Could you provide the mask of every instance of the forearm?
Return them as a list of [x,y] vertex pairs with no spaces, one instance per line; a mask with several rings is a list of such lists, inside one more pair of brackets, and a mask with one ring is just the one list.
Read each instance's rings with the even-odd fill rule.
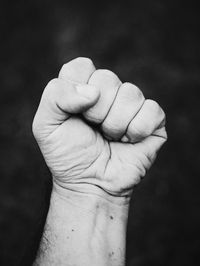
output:
[[128,201],[123,199],[118,199],[107,197],[103,197],[98,193],[91,194],[76,192],[68,190],[62,191],[62,189],[58,189],[54,186],[52,193],[49,211],[46,222],[44,233],[41,242],[36,261],[34,265],[78,265],[88,266],[92,265],[101,266],[123,266],[125,262],[126,226],[127,228],[128,210]]

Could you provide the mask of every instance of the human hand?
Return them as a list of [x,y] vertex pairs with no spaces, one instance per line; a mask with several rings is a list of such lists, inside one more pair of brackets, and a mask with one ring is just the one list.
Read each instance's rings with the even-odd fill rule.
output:
[[130,83],[126,83],[122,84],[118,77],[112,72],[107,70],[96,70],[91,60],[86,58],[77,58],[64,65],[59,73],[59,77],[49,82],[44,91],[33,124],[33,132],[47,164],[50,169],[53,176],[53,183],[64,190],[70,190],[87,193],[116,196],[130,196],[134,185],[138,183],[152,164],[158,151],[167,139],[165,128],[165,115],[163,111],[155,101],[145,99],[141,91],[134,85]]

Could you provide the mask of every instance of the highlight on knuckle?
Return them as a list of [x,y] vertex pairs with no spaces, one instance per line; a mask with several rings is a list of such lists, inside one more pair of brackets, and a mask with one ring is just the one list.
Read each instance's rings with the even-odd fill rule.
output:
[[144,96],[141,90],[135,85],[131,83],[127,82],[124,82],[126,83],[122,83],[124,84],[122,85],[125,90],[126,88],[127,96],[126,94],[127,98],[134,98],[134,100],[141,101],[141,102],[144,101]]
[[89,66],[93,66],[94,65],[92,60],[90,58],[86,57],[78,57],[75,59],[74,60],[78,62],[78,61],[81,62],[79,61],[83,62]]
[[59,75],[60,77],[64,76],[66,72],[69,72],[72,63],[76,66],[81,66],[85,68],[85,67],[88,68],[94,68],[94,66],[93,62],[90,58],[84,57],[78,57],[64,64],[63,65],[61,68]]
[[153,100],[149,99],[146,100],[146,105],[147,105],[149,110],[153,115],[160,116],[162,113],[163,112],[161,108],[157,102]]
[[108,76],[115,76],[114,72],[110,71],[112,70],[104,69],[97,69],[94,73],[93,75],[98,75],[103,76],[101,75]]
[[148,106],[149,112],[151,113],[154,118],[155,122],[157,126],[157,127],[161,128],[161,127],[165,126],[166,121],[166,117],[165,113],[158,103],[156,101],[148,99],[147,101],[146,99]]
[[99,69],[95,71],[94,72],[90,78],[90,82],[94,83],[98,82],[102,83],[100,82],[108,82],[108,84],[112,84],[112,86],[119,86],[121,83],[117,75],[113,72],[109,70],[105,69]]

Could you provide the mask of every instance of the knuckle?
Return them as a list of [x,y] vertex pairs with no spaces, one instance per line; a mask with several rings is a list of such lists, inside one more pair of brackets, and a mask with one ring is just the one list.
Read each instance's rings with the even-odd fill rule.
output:
[[165,125],[166,120],[166,116],[165,113],[158,103],[156,101],[149,99],[147,101],[146,99],[148,106],[148,107],[151,113],[152,113],[156,116],[157,120],[159,123],[160,127]]
[[140,101],[144,101],[144,96],[141,90],[135,85],[131,83],[127,82],[125,82],[125,84],[124,82],[122,86],[121,86],[123,90],[127,91],[125,92],[127,97],[130,98],[134,98],[136,100]]
[[78,61],[76,62],[87,64],[89,67],[89,65],[93,66],[94,65],[92,60],[90,58],[86,57],[78,57],[74,59],[74,61]]
[[78,57],[62,65],[61,69],[59,73],[59,77],[61,77],[61,78],[67,74],[65,73],[70,74],[72,70],[71,68],[73,64],[75,67],[87,69],[91,69],[93,70],[95,68],[93,62],[90,58],[84,57]]
[[97,69],[94,73],[93,75],[99,75],[99,76],[103,75],[104,77],[104,75],[109,76],[113,76],[114,75],[115,76],[114,72],[110,71],[112,70],[104,69]]
[[105,69],[99,69],[95,71],[92,75],[90,79],[90,82],[108,82],[114,84],[115,86],[120,84],[120,81],[117,75],[113,72],[109,70]]
[[146,105],[147,104],[149,109],[155,112],[155,111],[158,112],[160,108],[159,104],[155,101],[151,99],[147,99],[146,101]]
[[158,117],[159,120],[165,116],[164,112],[160,106],[156,101],[149,99],[148,99],[144,102],[146,102],[146,105],[150,113],[157,117]]

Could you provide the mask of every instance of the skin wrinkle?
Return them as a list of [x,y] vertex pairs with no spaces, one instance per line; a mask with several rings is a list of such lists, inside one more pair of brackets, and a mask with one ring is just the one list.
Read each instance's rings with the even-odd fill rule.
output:
[[[82,83],[77,81],[73,79],[68,78],[70,77],[63,78],[63,76],[61,74],[62,68],[59,74],[59,78],[62,80],[66,80],[76,85],[83,84],[84,84],[86,83]],[[88,75],[90,76],[88,78],[86,82],[87,85],[91,77],[96,70],[94,65],[93,64],[94,69],[92,73]]]
[[143,101],[143,102],[138,110],[132,118],[128,124],[126,128],[125,132],[121,137],[122,139],[123,135],[126,136],[128,136],[126,134],[129,126],[132,121],[136,116],[139,112],[143,106],[145,102],[145,97]]
[[119,91],[120,85],[119,85],[114,88],[117,88],[117,90],[114,98],[112,104],[111,102],[111,106],[110,106],[106,115],[103,120],[102,120],[100,124],[102,125],[106,119],[114,103]]
[[[116,129],[115,135],[118,131],[127,133],[128,127],[133,119],[126,125],[131,117],[137,115],[146,101],[141,99],[140,91],[137,87],[133,92],[129,86],[119,95],[120,85],[116,87],[116,75],[108,72],[99,72],[90,83],[98,84],[102,91],[102,98],[92,111],[98,90],[94,87],[94,91],[89,90],[85,92],[91,93],[91,100],[89,96],[87,101],[81,97],[75,97],[73,85],[69,84],[69,88],[67,92],[60,82],[55,88],[46,91],[46,99],[42,103],[41,110],[44,114],[39,113],[39,122],[43,122],[43,131],[47,131],[49,122],[54,121],[58,122],[62,120],[64,124],[60,127],[60,131],[56,128],[51,137],[41,143],[40,148],[53,175],[53,187],[50,204],[49,212],[46,223],[50,228],[51,232],[45,231],[44,242],[46,237],[50,242],[49,248],[43,250],[44,255],[39,265],[79,265],[88,266],[92,265],[99,266],[122,266],[125,262],[126,233],[129,205],[134,185],[144,176],[151,163],[149,153],[155,154],[160,146],[161,140],[154,138],[146,138],[144,142],[140,141],[140,145],[113,141],[107,141],[103,129],[112,137],[113,124],[117,125],[116,120],[120,121],[120,128]],[[63,76],[72,75],[71,81],[75,77],[88,82],[91,78],[91,62],[84,67],[86,60],[77,59],[79,61],[69,63],[63,70]],[[147,120],[155,127],[159,122],[155,112],[149,112],[148,119],[141,120],[141,127]],[[91,109],[91,117],[102,122],[97,126],[87,121],[87,110]],[[68,108],[72,113],[69,119],[65,120],[65,114],[56,104],[65,109],[68,117]],[[102,127],[107,117],[109,124],[107,130]],[[77,116],[76,110],[80,110],[82,114]],[[86,116],[83,121],[81,115]],[[67,99],[62,97],[67,94]],[[127,101],[127,107],[123,108]],[[159,134],[162,130],[154,133]],[[56,84],[51,83],[52,87]]]
[[[142,96],[143,100],[141,104],[141,105],[138,110],[131,119],[126,127],[125,132],[124,130],[125,134],[124,132],[121,136],[114,140],[114,141],[118,141],[119,140],[124,136],[125,136],[128,129],[128,127],[131,122],[141,109],[143,107],[145,100],[143,93]],[[117,93],[113,102],[109,110],[110,111],[112,107],[113,106],[118,94],[119,94],[120,88],[125,84],[127,83],[125,82],[126,83],[122,83],[119,87]],[[110,112],[108,112],[105,118],[102,123],[103,125],[103,123],[106,119],[109,113]],[[107,137],[106,134],[105,136]]]
[[[79,115],[79,113],[78,112],[73,114],[71,112],[67,111],[67,112],[62,109],[57,102],[55,98],[55,102],[54,102],[57,108],[57,109],[61,111],[61,113],[65,113],[67,115],[64,120],[64,121],[61,118],[59,122],[57,118],[58,123],[52,123],[51,122],[50,127],[52,126],[56,126],[54,130],[45,136],[44,140],[49,137],[55,132],[56,132],[57,128],[59,128],[59,126],[63,124],[63,123],[68,120],[75,115]],[[51,81],[47,84],[46,88],[48,88],[51,86],[49,85]],[[60,79],[63,83],[63,81],[66,82],[66,80],[62,79]],[[59,79],[59,78],[55,79],[53,80],[59,81]],[[97,102],[100,96],[100,94],[97,100],[96,98],[96,102]],[[56,84],[57,86],[60,84]],[[93,74],[92,72],[91,76]],[[87,83],[86,83],[86,84],[90,85]],[[79,84],[81,83],[76,83]]]
[[[129,166],[136,167],[137,168],[139,172],[143,172],[144,174],[143,173],[143,177],[145,175],[146,171],[145,170],[145,174],[144,171],[144,165],[143,168],[139,167],[139,163],[138,162],[138,166],[134,165],[133,164],[126,161],[125,163],[131,165]],[[117,153],[117,157],[122,164],[123,162],[123,161],[119,155]],[[125,192],[130,190],[130,188],[125,189],[127,190],[123,189],[123,191],[125,191]],[[140,162],[139,158],[138,161],[139,162]],[[128,144],[127,142],[126,146]]]
[[[163,118],[159,124],[154,131],[155,132],[152,132],[151,136],[155,136],[163,138],[166,140],[167,138],[164,137],[153,133],[156,132],[158,129],[165,128],[166,121],[166,117],[164,112],[162,108],[158,105],[158,107],[162,114]],[[138,131],[135,125],[134,127],[134,131],[136,131],[136,133],[139,137],[141,134],[139,133],[139,129]],[[147,131],[146,133],[148,134],[144,135],[146,136],[140,139],[142,139],[146,138],[149,135]],[[130,141],[130,143],[136,143],[131,141]],[[148,99],[144,101],[149,101],[149,99]],[[132,119],[129,124],[131,123],[133,119]],[[126,131],[127,133],[128,128],[128,126]],[[144,102],[142,106],[143,106],[145,102]],[[141,106],[140,110],[142,108]],[[137,114],[134,116],[135,117]],[[126,134],[125,135],[128,137]],[[140,140],[136,141],[137,142]],[[150,101],[152,101],[151,99]]]
[[[126,198],[126,200],[120,205],[128,205],[129,201],[129,195],[127,198],[126,195],[120,194],[116,194],[112,192],[107,189],[105,190],[100,186],[96,184],[93,183],[93,184],[86,182],[78,182],[75,184],[80,184],[93,186],[101,189],[99,190],[102,191],[109,195],[110,196],[118,198],[122,198],[122,199]],[[99,197],[103,199],[108,201],[110,203],[114,203],[108,198],[104,198],[101,194],[93,192],[90,191],[90,192],[81,191],[77,189],[74,189],[68,186],[67,189],[68,190],[78,193],[83,194],[90,195],[94,195]],[[65,191],[66,187],[61,185],[57,183],[57,180],[55,180],[55,183],[59,186],[63,188]],[[70,185],[74,186],[74,183],[69,183],[68,181],[68,185]],[[124,189],[122,190],[126,192],[126,190],[127,189]],[[127,190],[128,191],[131,189],[129,188]],[[63,198],[64,200],[64,197]]]
[[[115,90],[117,88],[115,96],[108,110],[106,115],[102,121],[100,122],[96,122],[97,124],[102,125],[105,120],[106,119],[108,115],[110,110],[112,107],[117,96],[119,89],[121,85],[121,81],[119,79],[119,84],[114,87]],[[90,79],[95,72],[93,72],[90,77],[88,81],[89,83]],[[98,69],[101,70],[105,70],[103,69]]]
[[167,140],[167,137],[162,136],[155,134],[150,135],[152,136],[162,138],[162,139]]
[[[145,153],[144,155],[146,158],[148,162],[149,167],[153,162],[152,158],[149,156],[150,155]],[[145,165],[143,164],[144,169],[146,169]],[[145,171],[145,174],[143,176],[147,173]],[[149,168],[148,166],[147,169]]]
[[[88,166],[84,166],[84,170],[83,168],[82,172],[79,173],[79,175],[83,174],[86,170],[90,168],[100,157],[101,156],[103,151],[101,150],[100,150],[97,156],[96,155],[94,159]],[[68,176],[67,181],[67,182],[69,181],[69,177],[77,176],[77,173],[73,174],[75,175],[70,174],[69,176],[69,172],[68,174],[66,173],[67,174],[62,174],[62,176]],[[67,171],[68,173],[71,169],[72,170],[78,166],[80,165],[78,164],[76,165],[74,165],[67,169]],[[96,135],[96,140],[97,138],[97,133]]]
[[[102,153],[102,149],[101,149],[98,154],[99,155],[95,156],[94,160],[88,165],[90,166],[85,166],[84,169],[78,174],[80,175],[91,166],[91,165],[95,163],[101,155]],[[66,176],[68,176],[68,180],[66,181],[69,181],[69,177],[73,177],[74,175],[70,174],[69,176],[69,173],[62,173],[62,172],[61,170],[59,175],[63,177]],[[78,166],[79,166],[79,165],[78,161],[77,164],[73,165],[69,168],[67,168],[67,172],[70,172],[68,171],[72,170]],[[94,141],[96,144],[97,140],[97,133],[95,134],[96,140]],[[54,147],[54,150],[58,149],[56,148],[58,147]],[[53,151],[52,150],[50,151],[49,152],[49,153]],[[92,148],[91,146],[90,149]],[[77,174],[75,173],[76,176]],[[94,143],[93,145],[95,145]],[[85,152],[86,154],[86,151]],[[54,166],[55,168],[55,165]]]
[[111,146],[109,145],[111,145],[109,141],[108,140],[109,153],[109,157],[105,166],[104,171],[104,176],[107,168],[107,167],[112,155]]
[[143,166],[144,167],[138,166],[142,164],[140,164],[140,160],[137,158],[138,163],[135,163],[134,165],[131,163],[127,162],[125,163],[133,167],[134,167],[139,171],[137,172],[141,172],[143,177],[146,173],[145,167]]
[[[72,205],[76,207],[81,211],[82,215],[87,216],[89,212],[90,213],[95,214],[95,212],[82,206],[80,208],[80,205],[75,203],[71,198],[70,194],[69,196],[64,195],[66,196],[64,196],[60,193],[58,193],[59,197],[60,198],[64,201],[66,201],[66,198],[68,202]],[[84,194],[88,195],[88,193],[83,192],[70,189],[69,187],[68,190],[72,192],[76,192],[78,196],[79,192],[80,194]],[[56,189],[55,186],[54,189]],[[58,186],[60,186],[59,184]]]
[[[101,152],[99,152],[99,153],[95,159],[87,166],[86,165],[82,171],[79,175],[80,175],[86,170],[92,166],[90,165],[92,165],[98,160],[101,155]],[[79,164],[75,165],[74,165],[67,169],[67,172],[77,167]],[[77,176],[77,174],[72,175],[72,173],[69,177],[69,174],[64,174],[64,176],[68,176],[68,178],[71,177],[75,176],[73,175]]]

